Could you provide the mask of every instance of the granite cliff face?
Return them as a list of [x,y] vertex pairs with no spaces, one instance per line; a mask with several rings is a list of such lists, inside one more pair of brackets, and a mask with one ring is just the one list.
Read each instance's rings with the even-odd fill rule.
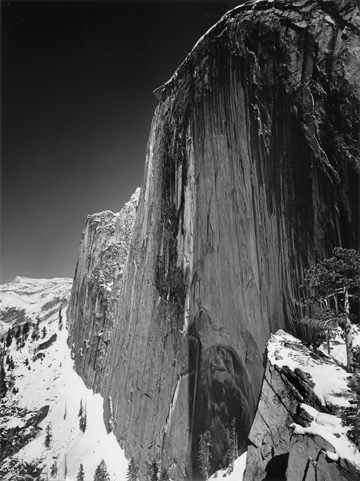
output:
[[[102,310],[96,327],[97,308],[97,294],[89,294],[86,263],[77,270],[70,312],[76,365],[89,384],[105,396],[105,416],[127,454],[139,462],[143,471],[147,460],[159,458],[175,479],[198,479],[197,457],[199,433],[209,430],[212,437],[213,469],[224,464],[229,440],[226,428],[235,417],[240,451],[245,449],[261,386],[265,345],[272,331],[288,326],[296,313],[295,301],[303,271],[314,258],[326,256],[334,245],[357,247],[357,199],[359,166],[360,20],[357,6],[351,2],[261,1],[244,3],[224,16],[196,45],[170,81],[155,91],[158,101],[148,143],[144,181],[120,295],[113,308],[114,325],[106,354],[99,356],[95,345],[88,355],[85,350],[88,333],[102,327]],[[85,304],[89,317],[81,312]]]
[[68,341],[71,348],[77,371],[82,377],[87,386],[98,391],[101,377],[104,373],[105,356],[111,340],[111,335],[114,325],[114,304],[119,298],[122,282],[124,265],[126,261],[136,214],[140,189],[138,188],[119,213],[108,211],[88,216],[79,249],[79,253],[68,312],[70,336]]

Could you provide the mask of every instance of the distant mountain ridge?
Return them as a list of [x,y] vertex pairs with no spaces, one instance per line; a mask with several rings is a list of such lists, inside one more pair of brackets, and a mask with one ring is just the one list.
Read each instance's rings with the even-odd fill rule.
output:
[[24,320],[30,320],[34,317],[41,315],[41,311],[47,311],[47,303],[53,303],[59,308],[57,301],[65,301],[74,280],[67,278],[39,279],[34,279],[18,276],[8,283],[0,285],[0,335],[4,334],[7,329],[15,324],[20,323]]

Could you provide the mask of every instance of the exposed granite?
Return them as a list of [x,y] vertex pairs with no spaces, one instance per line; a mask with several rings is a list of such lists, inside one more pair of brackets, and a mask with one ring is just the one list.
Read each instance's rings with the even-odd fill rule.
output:
[[102,212],[88,216],[80,245],[78,258],[68,312],[68,325],[70,334],[68,343],[71,347],[77,371],[82,377],[88,387],[98,390],[104,367],[105,356],[111,342],[111,335],[114,324],[114,302],[118,301],[122,284],[123,271],[127,256],[135,219],[140,189],[137,190],[119,213],[108,211]]

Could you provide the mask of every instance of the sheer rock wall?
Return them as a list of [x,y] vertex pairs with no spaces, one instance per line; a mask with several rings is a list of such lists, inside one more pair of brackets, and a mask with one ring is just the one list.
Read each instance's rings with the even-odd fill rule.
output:
[[104,364],[107,351],[111,343],[111,337],[114,324],[114,303],[118,301],[122,284],[123,272],[127,257],[136,214],[140,189],[137,190],[119,213],[106,211],[88,216],[79,248],[79,252],[68,312],[68,325],[70,333],[68,343],[71,348],[77,371],[82,377],[87,386],[98,392],[101,378],[104,374]]
[[[159,458],[175,479],[198,479],[197,456],[199,434],[210,429],[213,445],[213,469],[224,463],[228,442],[227,427],[235,417],[241,451],[245,449],[260,390],[263,371],[262,358],[270,333],[287,326],[296,314],[295,302],[303,270],[315,259],[327,255],[334,245],[357,247],[360,69],[359,15],[357,6],[350,2],[260,1],[239,6],[227,14],[199,41],[169,82],[155,91],[158,101],[151,128],[146,157],[145,176],[121,293],[114,307],[115,324],[109,349],[101,365],[101,379],[94,373],[83,373],[106,398],[105,415],[127,454],[134,457],[144,473],[146,460]],[[81,345],[83,333],[73,340],[76,349]]]

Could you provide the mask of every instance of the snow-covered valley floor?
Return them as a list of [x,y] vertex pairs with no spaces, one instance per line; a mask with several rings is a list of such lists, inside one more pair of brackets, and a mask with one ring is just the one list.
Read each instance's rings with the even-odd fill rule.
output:
[[[71,286],[71,281],[62,279],[49,281],[41,280],[31,286],[32,279],[21,282],[19,278],[16,294],[11,294],[6,290],[6,286],[0,286],[0,310],[3,314],[1,348],[7,386],[7,396],[0,401],[0,434],[8,447],[33,433],[35,437],[17,452],[0,463],[0,478],[4,481],[17,479],[20,474],[36,472],[35,468],[41,471],[41,479],[75,480],[82,464],[86,480],[92,480],[97,467],[104,458],[111,481],[125,481],[128,462],[113,433],[107,434],[103,420],[103,401],[101,396],[86,388],[82,380],[75,372],[67,343],[68,333],[65,326],[67,305],[65,300]],[[9,307],[23,309],[30,322],[30,328],[24,343],[18,342],[15,336],[16,328],[11,340],[11,344],[7,346],[7,327],[4,321],[4,313],[8,312]],[[47,415],[37,424],[32,420],[42,407],[43,414],[48,410]],[[39,340],[34,333],[35,329],[39,334]],[[83,430],[79,429],[81,419]],[[49,282],[53,283],[49,291]]]

